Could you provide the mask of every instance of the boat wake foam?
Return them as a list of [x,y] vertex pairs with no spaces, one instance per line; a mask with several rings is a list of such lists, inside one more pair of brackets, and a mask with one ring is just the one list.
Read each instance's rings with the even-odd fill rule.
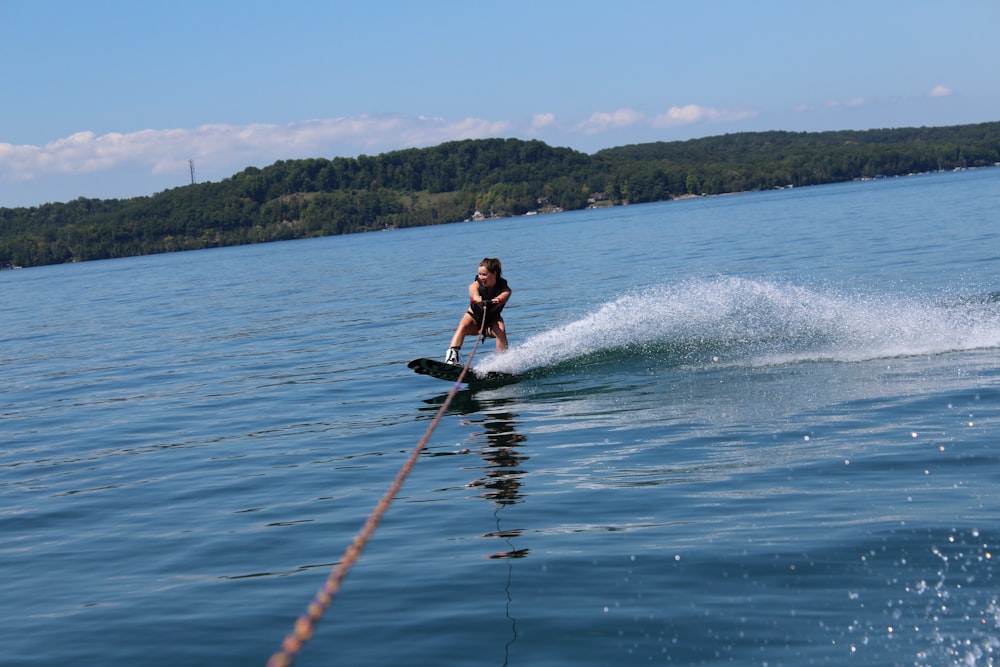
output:
[[848,362],[1000,347],[1000,292],[957,299],[945,304],[889,295],[853,294],[730,276],[711,279],[695,279],[645,289],[616,298],[577,320],[531,336],[501,356],[489,357],[477,369],[522,374],[535,369],[638,359],[681,366],[713,364],[760,366],[824,360]]

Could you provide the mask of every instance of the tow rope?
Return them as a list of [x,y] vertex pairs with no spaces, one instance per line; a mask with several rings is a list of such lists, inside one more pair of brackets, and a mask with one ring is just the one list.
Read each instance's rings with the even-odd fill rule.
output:
[[306,612],[298,617],[291,632],[284,639],[280,650],[271,656],[266,667],[290,667],[305,644],[313,635],[320,619],[333,600],[350,568],[360,557],[363,550],[411,471],[454,397],[461,387],[462,382],[471,365],[483,336],[486,322],[486,310],[484,306],[483,321],[475,344],[458,378],[421,439],[416,445],[389,488],[379,501],[359,532],[345,551],[343,557],[332,569],[325,583],[317,592],[313,600],[307,607]]

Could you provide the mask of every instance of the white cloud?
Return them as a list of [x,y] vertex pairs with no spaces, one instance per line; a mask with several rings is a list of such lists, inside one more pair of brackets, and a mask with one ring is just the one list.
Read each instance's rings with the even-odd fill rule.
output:
[[380,152],[406,147],[428,146],[451,140],[499,136],[512,131],[512,123],[471,118],[451,120],[439,118],[396,116],[363,116],[308,120],[285,125],[259,124],[241,126],[214,124],[188,129],[143,130],[131,133],[109,133],[99,136],[90,131],[79,132],[43,145],[17,145],[0,142],[0,181],[23,181],[56,174],[88,174],[128,166],[137,166],[155,174],[186,170],[190,159],[213,165],[223,172],[252,164],[263,165],[277,160],[326,155],[353,155],[359,152]]
[[929,94],[929,97],[934,98],[948,97],[954,94],[953,90],[951,88],[941,85],[937,85],[939,86],[934,87]]
[[857,107],[864,106],[868,101],[862,97],[856,97],[845,100],[828,100],[825,106],[829,108],[848,107]]
[[129,133],[111,132],[101,135],[85,130],[42,145],[19,145],[0,142],[0,181],[14,183],[59,176],[69,177],[109,173],[124,169],[138,177],[188,173],[188,160],[195,160],[200,174],[209,174],[220,179],[248,166],[264,166],[278,160],[325,156],[354,156],[361,153],[374,154],[403,148],[431,146],[454,140],[510,136],[528,136],[557,131],[586,136],[633,127],[660,128],[703,122],[733,121],[757,115],[751,112],[722,110],[688,104],[651,119],[630,107],[608,112],[597,112],[575,124],[561,124],[554,113],[536,113],[527,125],[470,117],[457,119],[399,115],[344,117],[306,120],[287,124],[254,124],[246,125],[208,124],[192,128],[148,129]]
[[502,136],[513,132],[513,124],[507,121],[491,121],[475,118],[467,118],[458,120],[435,119],[435,122],[414,124],[404,121],[396,133],[387,133],[372,140],[371,145],[378,144],[382,146],[379,150],[393,150],[400,147],[400,143],[409,147],[418,147],[435,145],[443,142],[464,139],[475,139]]
[[642,113],[629,108],[624,108],[611,112],[595,112],[587,119],[575,125],[573,129],[584,134],[593,134],[609,130],[632,126],[641,122],[644,118]]
[[692,104],[684,106],[673,106],[666,113],[659,115],[653,119],[652,126],[656,128],[666,128],[705,122],[725,122],[742,120],[756,116],[756,112],[741,110],[724,110]]
[[556,116],[552,113],[540,113],[533,115],[531,123],[531,127],[535,129],[539,129],[553,126],[556,121]]

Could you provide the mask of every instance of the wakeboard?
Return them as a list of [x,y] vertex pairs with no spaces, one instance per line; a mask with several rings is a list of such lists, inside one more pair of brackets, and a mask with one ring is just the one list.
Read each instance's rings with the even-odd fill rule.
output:
[[[446,381],[457,382],[464,366],[445,363],[434,359],[424,358],[418,358],[409,362],[407,366],[412,369],[418,374],[426,375]],[[485,383],[500,383],[516,381],[517,376],[513,374],[493,371],[487,372],[480,372],[470,367],[462,380],[470,385]]]

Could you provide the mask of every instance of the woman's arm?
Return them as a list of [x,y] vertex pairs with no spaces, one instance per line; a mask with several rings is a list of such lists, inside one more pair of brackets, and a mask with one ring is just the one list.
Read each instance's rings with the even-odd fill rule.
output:
[[509,287],[507,287],[491,301],[499,305],[505,304],[509,300],[511,295],[511,291]]
[[478,281],[473,281],[469,286],[469,294],[471,303],[477,303],[481,301],[479,290],[479,285]]

